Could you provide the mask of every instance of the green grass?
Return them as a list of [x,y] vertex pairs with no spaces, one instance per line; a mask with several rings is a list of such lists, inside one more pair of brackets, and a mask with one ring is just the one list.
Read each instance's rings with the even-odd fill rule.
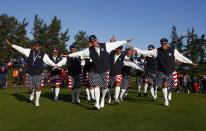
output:
[[108,105],[106,104],[104,109],[97,111],[89,110],[93,106],[84,101],[85,95],[83,92],[81,96],[82,101],[81,105],[78,105],[70,103],[71,99],[67,89],[61,89],[60,100],[57,102],[53,102],[50,98],[50,90],[45,88],[40,99],[40,107],[36,108],[32,103],[28,103],[28,97],[29,95],[26,89],[21,90],[12,88],[4,90],[0,90],[0,131],[7,131],[11,130],[16,131],[64,131],[82,130],[97,131],[114,131],[119,130],[128,131],[132,130],[143,131],[206,131],[206,96],[194,94],[190,95],[173,93],[173,99],[169,107],[165,107],[162,105],[163,99],[159,91],[159,96],[156,102],[152,102],[150,97],[146,98],[140,97],[136,97],[135,89],[130,91],[128,100],[118,105]]

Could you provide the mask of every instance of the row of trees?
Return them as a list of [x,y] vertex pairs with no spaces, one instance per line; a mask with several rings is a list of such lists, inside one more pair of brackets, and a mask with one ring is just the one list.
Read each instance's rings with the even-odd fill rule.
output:
[[[18,58],[23,56],[12,49],[7,47],[4,43],[4,39],[7,38],[12,41],[12,42],[24,47],[31,47],[32,41],[36,40],[40,40],[43,44],[45,52],[49,54],[52,48],[56,47],[63,53],[68,53],[67,46],[68,41],[70,40],[69,29],[62,31],[61,20],[54,16],[50,24],[44,22],[44,20],[37,15],[34,18],[32,32],[33,38],[28,38],[26,28],[28,26],[28,22],[24,18],[22,21],[18,21],[15,17],[4,14],[0,14],[0,44],[3,44],[0,47],[0,56],[1,60],[7,60],[10,58]],[[171,37],[172,40],[169,45],[177,49],[193,61],[202,65],[202,68],[205,69],[206,59],[206,39],[204,33],[200,36],[196,35],[194,28],[188,29],[187,34],[183,35],[183,34],[179,35],[177,32],[176,26],[172,26]],[[79,50],[81,50],[87,46],[88,40],[88,34],[84,31],[79,31],[74,37],[75,42],[74,43]]]
[[[171,41],[170,45],[178,50],[190,59],[198,64],[198,68],[189,68],[192,69],[194,73],[195,71],[200,73],[201,72],[205,72],[206,70],[206,66],[205,68],[206,62],[206,41],[205,34],[203,34],[199,36],[195,33],[195,29],[194,28],[190,29],[188,29],[186,34],[184,34],[178,35],[177,31],[176,26],[173,26],[172,29],[171,33],[171,37],[172,41]],[[180,66],[179,70],[184,70],[184,68],[188,69],[188,66],[182,65],[184,66]]]
[[[32,31],[33,38],[28,38],[26,28],[28,26],[28,22],[24,18],[22,21],[18,21],[15,17],[11,16],[9,16],[6,14],[1,14],[0,17],[0,45],[1,43],[0,50],[0,55],[1,61],[4,61],[9,59],[10,58],[18,58],[16,59],[23,57],[21,54],[14,50],[10,48],[8,48],[4,41],[5,38],[9,39],[12,43],[15,43],[21,46],[30,48],[32,44],[32,42],[37,40],[42,41],[45,52],[49,54],[54,47],[58,48],[60,52],[64,53],[68,53],[67,46],[67,42],[69,41],[70,37],[69,32],[69,28],[64,31],[62,31],[61,22],[62,21],[55,16],[54,16],[50,24],[45,23],[44,20],[37,15],[34,18],[33,26]],[[87,42],[88,36],[85,31],[79,31],[74,37],[77,48],[80,49],[84,48],[87,46]]]

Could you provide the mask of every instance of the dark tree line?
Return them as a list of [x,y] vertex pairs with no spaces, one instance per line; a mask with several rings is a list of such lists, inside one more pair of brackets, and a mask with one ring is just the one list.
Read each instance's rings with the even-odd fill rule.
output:
[[174,26],[172,27],[171,36],[171,40],[172,38],[170,45],[171,46],[175,48],[186,56],[190,59],[198,64],[198,66],[197,68],[193,68],[189,66],[185,66],[180,66],[180,69],[182,69],[182,67],[185,67],[187,69],[193,70],[193,72],[204,73],[206,70],[206,41],[205,34],[203,34],[199,36],[195,33],[195,29],[194,28],[190,29],[188,29],[186,34],[182,35],[178,35],[176,26]]
[[[1,14],[0,17],[0,55],[1,61],[9,60],[7,59],[11,58],[15,58],[24,57],[20,53],[10,48],[8,48],[4,42],[4,39],[7,38],[12,42],[24,47],[31,47],[33,41],[39,40],[43,43],[43,47],[46,53],[50,54],[53,47],[58,48],[61,53],[68,53],[67,44],[70,39],[69,28],[62,32],[61,20],[54,16],[50,23],[47,23],[41,18],[37,15],[34,18],[32,32],[33,38],[28,38],[26,28],[28,25],[26,18],[21,21],[17,20],[14,16],[9,16],[6,14]],[[199,64],[199,69],[206,70],[206,41],[205,34],[198,36],[195,32],[194,28],[188,29],[187,34],[178,34],[176,26],[172,26],[171,39],[170,45],[178,50],[186,56],[195,62]],[[79,51],[87,47],[88,43],[88,34],[84,31],[80,30],[74,37],[74,44]],[[186,66],[181,66],[184,67]]]

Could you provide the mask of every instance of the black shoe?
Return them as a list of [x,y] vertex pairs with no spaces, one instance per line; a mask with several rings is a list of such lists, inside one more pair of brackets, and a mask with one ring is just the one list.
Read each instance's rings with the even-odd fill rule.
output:
[[98,108],[95,106],[91,109],[94,110],[100,110],[100,108]]
[[144,93],[144,97],[147,97],[147,95],[148,94]]
[[141,93],[138,93],[138,97],[141,97]]
[[53,101],[54,99],[54,101],[58,101],[58,97],[54,97]]

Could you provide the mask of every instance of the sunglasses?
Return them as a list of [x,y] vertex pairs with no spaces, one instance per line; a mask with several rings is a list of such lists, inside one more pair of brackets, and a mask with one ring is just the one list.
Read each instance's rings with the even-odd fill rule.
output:
[[34,45],[36,46],[40,46],[42,45],[36,44]]
[[165,45],[169,43],[166,42],[162,42],[161,45]]

